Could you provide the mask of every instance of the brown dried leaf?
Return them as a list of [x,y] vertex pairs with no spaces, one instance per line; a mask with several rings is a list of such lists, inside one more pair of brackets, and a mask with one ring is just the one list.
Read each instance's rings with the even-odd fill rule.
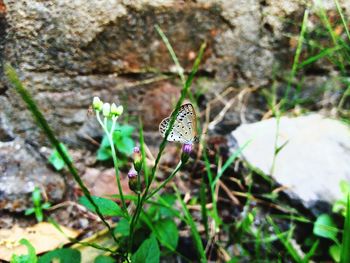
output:
[[0,259],[3,260],[10,261],[13,254],[21,255],[22,254],[27,254],[27,248],[18,242],[23,238],[27,239],[31,243],[35,249],[37,254],[52,250],[70,242],[67,237],[74,238],[79,235],[79,231],[62,226],[60,226],[61,230],[65,233],[65,235],[58,230],[55,226],[50,223],[45,222],[41,222],[31,227],[22,228],[17,225],[14,226],[10,229],[0,229]]

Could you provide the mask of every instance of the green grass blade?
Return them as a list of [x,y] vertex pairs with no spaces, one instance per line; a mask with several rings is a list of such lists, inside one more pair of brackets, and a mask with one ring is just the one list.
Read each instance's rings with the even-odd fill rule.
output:
[[[272,226],[276,235],[279,239],[288,252],[295,262],[303,262],[303,260],[296,249],[293,246],[290,242],[288,237],[287,238],[284,236],[279,228],[274,222],[271,217],[268,216],[267,219],[268,221]],[[290,235],[287,235],[289,236],[293,233],[292,229],[289,230]]]
[[155,28],[158,33],[161,37],[169,52],[177,68],[177,71],[180,78],[183,84],[184,86],[186,82],[186,81],[183,70],[175,53],[168,39],[161,29],[158,25],[155,25]]
[[339,13],[344,27],[348,38],[350,41],[350,34],[349,30],[347,26],[348,25],[347,22],[344,17],[343,13],[339,4],[338,0],[333,0],[335,1],[338,12]]
[[[335,47],[339,46],[340,45],[339,40],[340,38],[333,29],[330,21],[328,17],[327,16],[325,8],[323,6],[322,1],[318,0],[316,2],[319,6],[319,15],[322,22],[325,26],[328,32],[331,37],[333,43]],[[347,73],[346,72],[343,54],[340,53],[340,52],[335,54],[334,59],[337,61],[333,62],[333,63],[337,65],[343,74]]]
[[148,185],[149,176],[149,172],[146,161],[145,145],[144,138],[143,127],[141,119],[139,119],[139,136],[141,152],[142,161],[142,165],[144,173],[145,185]]
[[341,50],[344,47],[342,46],[335,46],[337,47],[327,48],[323,50],[319,53],[309,58],[308,58],[299,64],[298,68],[302,68],[325,57],[329,56],[333,54],[337,51]]
[[86,186],[85,186],[72,162],[60,143],[54,134],[51,128],[47,122],[45,118],[37,106],[37,105],[31,95],[23,85],[20,80],[16,72],[12,66],[6,63],[5,68],[5,74],[10,82],[16,90],[26,104],[29,110],[30,110],[38,124],[42,129],[52,145],[57,151],[67,166],[71,174],[82,190],[84,194],[93,205],[95,208],[97,214],[105,225],[109,229],[112,236],[116,242],[116,239],[113,233],[112,229],[101,213],[99,208],[93,200],[89,191]]
[[207,186],[203,176],[200,186],[200,196],[201,214],[202,222],[204,226],[205,230],[206,237],[208,240],[209,235],[209,231],[208,216],[208,212],[206,207],[207,201],[206,194],[206,190]]
[[348,194],[347,203],[347,207],[346,216],[344,224],[343,236],[341,248],[341,258],[340,262],[342,263],[346,263],[350,262],[350,197]]
[[236,150],[227,160],[224,164],[221,169],[212,183],[212,189],[214,189],[214,188],[221,177],[226,170],[235,160],[249,144],[252,141],[250,140],[249,140],[241,147]]
[[317,249],[319,244],[319,240],[317,240],[312,246],[308,253],[307,253],[303,259],[303,262],[306,263],[310,262],[311,257],[314,255]]
[[302,21],[301,31],[299,36],[298,43],[294,58],[291,72],[289,78],[286,90],[284,97],[282,101],[282,106],[288,99],[289,93],[291,88],[291,84],[296,74],[298,67],[300,55],[302,50],[302,46],[304,41],[304,37],[306,32],[307,26],[308,16],[309,12],[307,8],[304,13],[303,22]]
[[192,236],[194,240],[196,247],[198,253],[200,258],[200,262],[207,262],[207,261],[204,248],[202,243],[200,235],[196,227],[194,220],[187,207],[180,195],[180,194],[176,186],[174,186],[174,189],[176,193],[177,198],[181,205],[183,211],[185,215],[186,220],[189,225],[191,230]]

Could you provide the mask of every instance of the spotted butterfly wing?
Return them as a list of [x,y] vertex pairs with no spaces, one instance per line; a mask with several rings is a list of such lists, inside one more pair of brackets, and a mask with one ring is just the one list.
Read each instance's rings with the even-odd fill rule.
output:
[[[193,143],[196,139],[196,116],[194,108],[192,104],[183,104],[180,108],[175,120],[174,124],[167,138],[168,141],[174,141],[179,142],[185,144],[189,144]],[[169,126],[170,121],[170,117],[166,117],[159,125],[159,130],[162,136],[165,137],[165,134]]]

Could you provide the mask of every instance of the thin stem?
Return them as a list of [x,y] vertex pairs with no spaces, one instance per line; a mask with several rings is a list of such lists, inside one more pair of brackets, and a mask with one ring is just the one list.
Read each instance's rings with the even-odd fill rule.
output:
[[304,13],[303,21],[302,23],[301,30],[298,41],[297,47],[294,58],[291,72],[288,81],[286,91],[284,97],[285,98],[280,101],[282,107],[284,105],[288,99],[288,98],[290,91],[292,82],[297,72],[298,68],[299,60],[301,53],[305,35],[307,28],[307,26],[308,16],[309,12],[307,8]]
[[126,203],[124,197],[120,180],[119,168],[118,161],[116,154],[116,152],[113,140],[113,134],[116,123],[117,118],[113,118],[112,121],[112,126],[111,130],[108,130],[107,119],[105,116],[103,123],[100,117],[100,114],[97,110],[96,114],[96,117],[98,121],[102,127],[106,135],[110,145],[111,149],[115,172],[118,189],[120,197],[122,204],[122,208],[125,213],[125,215],[129,217],[127,210]]
[[176,55],[168,39],[158,25],[155,25],[155,29],[156,29],[158,33],[161,37],[169,52],[177,68],[177,71],[179,76],[181,80],[183,85],[185,85],[186,81],[184,74],[184,70],[180,64]]
[[107,136],[111,147],[112,155],[115,171],[117,184],[118,186],[118,190],[120,194],[123,209],[128,215],[125,201],[121,184],[120,179],[119,169],[117,155],[116,157],[116,152],[112,136],[113,135],[109,134]]
[[195,223],[192,216],[189,211],[186,205],[180,195],[178,188],[174,185],[173,187],[175,191],[176,196],[182,207],[182,209],[185,215],[186,223],[189,225],[192,235],[198,254],[200,258],[200,262],[206,263],[207,261],[201,238]]
[[146,197],[146,200],[150,199],[153,196],[163,188],[168,182],[172,180],[179,170],[182,168],[183,164],[181,161],[180,161],[169,177],[168,177],[153,191]]
[[139,211],[142,207],[140,206],[141,204],[141,194],[137,194],[137,203],[135,213],[133,217],[132,218],[130,225],[129,235],[130,237],[128,247],[129,247],[128,250],[131,254],[132,247],[134,236],[134,230],[137,220],[136,222],[136,217],[138,217]]

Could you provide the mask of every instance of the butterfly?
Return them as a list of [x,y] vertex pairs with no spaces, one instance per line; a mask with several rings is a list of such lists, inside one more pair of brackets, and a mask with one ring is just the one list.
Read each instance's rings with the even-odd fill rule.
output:
[[[198,142],[197,131],[196,114],[194,108],[192,104],[188,103],[181,106],[177,115],[173,126],[167,138],[168,141],[172,141],[179,142],[183,144],[192,144]],[[161,121],[159,127],[159,131],[163,138],[165,134],[169,126],[170,120],[170,116]]]

